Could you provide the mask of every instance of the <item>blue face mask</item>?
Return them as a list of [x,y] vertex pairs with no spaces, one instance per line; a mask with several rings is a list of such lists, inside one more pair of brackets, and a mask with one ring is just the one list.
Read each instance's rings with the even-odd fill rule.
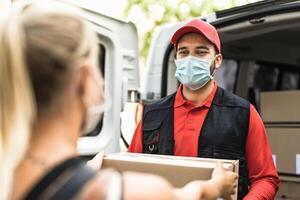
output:
[[203,59],[192,56],[187,56],[187,57],[180,59],[175,60],[176,68],[175,76],[182,84],[186,86],[192,90],[196,90],[201,88],[206,85],[209,81],[213,79],[213,76],[211,75],[210,68],[213,60]]

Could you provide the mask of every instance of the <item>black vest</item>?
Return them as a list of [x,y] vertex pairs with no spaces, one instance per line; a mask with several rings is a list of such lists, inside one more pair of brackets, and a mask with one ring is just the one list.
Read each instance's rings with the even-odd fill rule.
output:
[[[198,141],[198,157],[209,158],[230,159],[239,160],[239,176],[238,199],[242,199],[248,192],[248,186],[249,184],[245,150],[249,124],[250,108],[250,103],[241,98],[218,87],[211,106],[203,124]],[[176,92],[152,104],[145,105],[144,109],[142,131],[143,129],[143,153],[169,155],[174,155],[174,103]]]

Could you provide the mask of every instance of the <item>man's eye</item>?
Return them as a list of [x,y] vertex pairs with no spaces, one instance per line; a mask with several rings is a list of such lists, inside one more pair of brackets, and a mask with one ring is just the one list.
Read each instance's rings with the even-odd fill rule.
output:
[[199,55],[204,55],[208,53],[209,52],[203,51],[200,51],[198,52],[195,53]]
[[204,51],[203,51],[196,52],[196,55],[199,56],[204,56],[208,54],[208,52]]

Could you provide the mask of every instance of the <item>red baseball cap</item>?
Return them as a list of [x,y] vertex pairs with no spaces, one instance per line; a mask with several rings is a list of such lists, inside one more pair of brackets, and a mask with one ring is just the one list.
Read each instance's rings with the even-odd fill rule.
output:
[[215,27],[210,24],[199,19],[195,19],[191,21],[190,21],[182,27],[177,30],[173,35],[171,39],[171,43],[173,44],[176,49],[177,47],[177,43],[180,38],[186,34],[191,32],[200,33],[204,35],[210,42],[214,44],[219,54],[220,52],[221,54],[221,45],[219,36],[217,31]]

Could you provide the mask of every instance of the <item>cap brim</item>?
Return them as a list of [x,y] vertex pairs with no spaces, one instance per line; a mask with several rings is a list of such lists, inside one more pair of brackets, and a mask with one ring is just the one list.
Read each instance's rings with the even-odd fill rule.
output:
[[193,26],[185,26],[181,28],[176,31],[171,39],[171,43],[174,45],[176,45],[179,39],[184,35],[188,33],[193,33],[191,32],[199,33],[203,34],[206,38],[207,36],[202,31],[197,28]]

